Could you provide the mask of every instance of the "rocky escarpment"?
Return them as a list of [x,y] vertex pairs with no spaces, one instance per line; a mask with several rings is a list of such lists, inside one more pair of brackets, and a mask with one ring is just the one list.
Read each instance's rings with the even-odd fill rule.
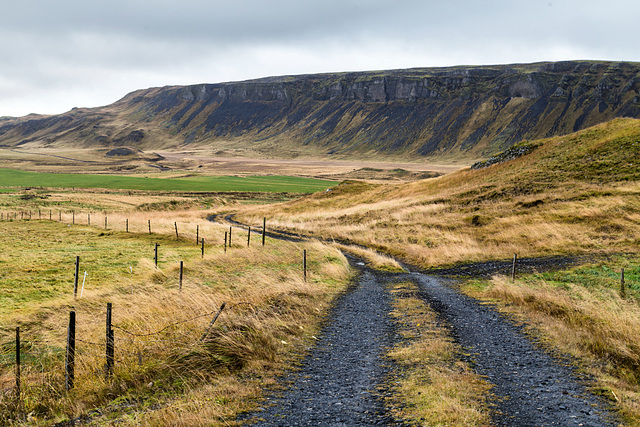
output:
[[477,158],[503,151],[519,141],[569,133],[617,117],[640,117],[640,64],[580,61],[497,66],[437,68],[275,77],[242,82],[158,88],[133,92],[111,106],[94,109],[76,109],[59,116],[22,118],[0,122],[0,144],[16,145],[34,143],[115,146],[124,144],[146,149],[190,145],[208,145],[252,151],[273,155],[402,155],[407,157],[440,155]]

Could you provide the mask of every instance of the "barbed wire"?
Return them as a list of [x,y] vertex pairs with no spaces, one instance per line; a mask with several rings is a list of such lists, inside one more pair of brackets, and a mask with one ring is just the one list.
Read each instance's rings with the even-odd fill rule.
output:
[[257,306],[252,303],[248,302],[239,302],[237,303],[232,305],[228,307],[227,306],[227,310],[230,310],[238,306],[243,305],[247,305],[251,306],[254,310],[254,312],[259,310]]
[[106,344],[102,343],[95,343],[91,342],[76,338],[75,341],[78,342],[95,346],[103,346]]
[[[175,338],[171,339],[156,339],[150,340],[145,338],[160,334],[172,327],[205,317],[210,316],[216,313],[220,314],[225,307],[227,311],[242,306],[249,306],[254,313],[259,311],[259,307],[250,302],[243,301],[227,306],[223,305],[219,309],[209,312],[184,320],[172,323],[155,332],[141,334],[132,332],[119,325],[112,324],[112,328],[119,330],[134,338],[119,338],[118,341],[124,341],[138,346],[148,344],[144,347],[138,347],[137,351],[132,351],[119,347],[117,352],[123,355],[135,358],[140,358],[149,354],[149,344],[160,343],[179,343],[191,347],[197,346],[200,340],[186,334],[182,334],[182,338],[187,338],[193,340],[193,343],[187,344],[184,339]],[[61,347],[60,343],[47,340],[35,339],[22,341],[24,354],[35,353],[42,353],[47,350],[37,347]],[[0,369],[5,370],[9,370],[15,367],[15,352],[5,348],[5,351],[0,352]],[[76,354],[81,357],[88,356],[96,356],[100,357],[101,353],[95,350],[84,348],[76,348]],[[81,339],[76,337],[75,342],[94,347],[104,347],[106,343],[99,343]],[[0,330],[13,331],[13,329],[0,326]],[[124,359],[115,359],[116,362],[124,362]]]
[[204,317],[209,316],[217,312],[217,310],[207,313],[185,320],[177,322],[170,324],[159,330],[151,333],[139,334],[131,332],[120,326],[113,324],[112,327],[122,331],[130,335],[138,337],[142,337],[156,335],[174,326],[185,323]]

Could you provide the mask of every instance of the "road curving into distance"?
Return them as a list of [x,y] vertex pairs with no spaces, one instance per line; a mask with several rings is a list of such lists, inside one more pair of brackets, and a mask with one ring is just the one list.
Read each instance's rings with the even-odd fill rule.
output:
[[[617,426],[616,417],[607,410],[606,403],[588,392],[585,383],[567,363],[553,356],[527,338],[522,329],[491,307],[458,292],[449,278],[415,271],[404,273],[384,273],[376,271],[350,257],[350,262],[361,271],[356,284],[335,306],[317,344],[303,362],[299,370],[290,374],[285,381],[288,385],[283,392],[269,396],[260,411],[242,416],[243,422],[263,426],[329,425],[335,426],[374,425],[404,425],[403,421],[392,417],[382,398],[387,392],[386,383],[394,368],[385,356],[386,350],[399,340],[392,320],[389,316],[391,296],[388,291],[389,283],[397,281],[412,281],[418,285],[422,297],[439,315],[441,321],[448,326],[456,342],[462,346],[465,360],[492,385],[492,421],[500,426]],[[473,267],[460,266],[458,274],[473,274]],[[540,267],[552,268],[550,258],[540,259]],[[488,275],[488,266],[484,263],[477,268],[480,275]],[[558,258],[558,267],[566,267],[570,262],[565,258]],[[530,268],[536,268],[535,259],[527,261]],[[495,263],[495,269],[504,268],[501,263]],[[455,274],[455,269],[449,269],[446,274]]]

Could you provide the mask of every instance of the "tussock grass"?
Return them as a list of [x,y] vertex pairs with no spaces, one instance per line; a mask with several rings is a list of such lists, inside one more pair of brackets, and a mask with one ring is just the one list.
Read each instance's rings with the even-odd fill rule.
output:
[[408,282],[394,284],[391,290],[393,297],[393,309],[392,315],[400,327],[400,334],[406,340],[392,349],[388,355],[401,366],[398,378],[394,379],[396,395],[391,399],[398,407],[398,415],[416,425],[431,426],[453,425],[460,426],[491,426],[487,399],[490,388],[487,382],[474,373],[468,365],[458,359],[459,349],[447,332],[438,322],[436,315],[419,295],[417,285]]
[[[205,258],[190,237],[185,241],[172,237],[174,220],[190,221],[200,219],[204,236],[223,233],[229,228],[202,220],[203,212],[153,212],[159,230],[151,236],[143,232],[102,231],[91,227],[44,221],[0,222],[3,249],[1,286],[13,309],[0,311],[0,414],[0,424],[20,420],[29,424],[48,423],[82,416],[100,407],[99,421],[114,418],[125,424],[163,424],[162,420],[174,419],[185,425],[222,424],[250,405],[249,400],[258,396],[263,385],[268,384],[302,352],[334,298],[345,289],[351,277],[350,267],[338,250],[317,242],[298,244],[268,240],[266,246],[246,247],[246,237],[224,253],[222,243],[206,251]],[[77,318],[76,386],[69,394],[64,391],[63,361],[69,310],[75,310]],[[21,325],[23,349],[23,389],[20,408],[12,398],[14,325]],[[113,378],[104,377],[105,303],[112,302],[116,360]],[[73,300],[73,262],[76,251],[82,251],[81,268],[90,265],[90,277],[81,299]],[[160,241],[162,255],[157,269],[152,261],[152,242]],[[182,293],[178,290],[178,260],[186,261]],[[308,250],[307,281],[302,274],[302,249]],[[32,247],[31,234],[46,248],[45,255],[37,254],[42,248]],[[209,324],[223,302],[227,304],[211,330]],[[49,283],[57,283],[52,294],[40,292]]]
[[[467,286],[467,292],[479,298],[487,298],[501,303],[503,309],[527,321],[531,326],[532,333],[557,350],[580,361],[579,366],[595,380],[594,391],[609,400],[621,413],[630,424],[635,424],[640,417],[640,315],[638,301],[640,288],[637,262],[618,257],[609,261],[582,266],[567,271],[532,275],[512,282],[503,276],[495,277],[488,283],[475,283]],[[622,265],[628,273],[626,293],[627,298],[622,298],[620,292],[619,275]]]
[[349,253],[359,258],[364,260],[373,268],[377,270],[393,272],[401,272],[405,270],[399,262],[393,258],[370,249],[363,247],[334,243],[333,245],[345,253]]

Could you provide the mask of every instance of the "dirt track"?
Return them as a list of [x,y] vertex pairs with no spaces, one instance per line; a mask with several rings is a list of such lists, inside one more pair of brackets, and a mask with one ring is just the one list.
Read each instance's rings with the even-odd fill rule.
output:
[[[301,370],[289,377],[290,386],[282,395],[271,397],[261,412],[248,415],[242,419],[260,420],[258,425],[322,425],[341,426],[364,425],[403,425],[404,421],[392,419],[376,391],[386,387],[385,377],[393,371],[382,349],[395,343],[394,327],[387,314],[390,310],[387,286],[390,281],[409,280],[418,284],[422,297],[439,315],[467,356],[460,356],[492,385],[492,420],[498,426],[612,426],[617,424],[616,416],[608,411],[606,403],[588,392],[585,379],[579,378],[569,365],[530,341],[520,328],[493,308],[457,292],[453,280],[443,276],[489,276],[510,271],[509,260],[464,265],[431,271],[427,274],[418,271],[396,274],[376,272],[359,263],[363,271],[356,288],[337,305],[318,345],[304,362]],[[537,271],[566,268],[582,261],[578,256],[519,259],[519,271]],[[300,240],[291,236],[268,233],[271,237]]]
[[[318,344],[303,364],[302,368],[287,379],[291,386],[283,393],[269,398],[262,410],[242,418],[258,420],[257,425],[281,426],[310,425],[352,426],[357,425],[404,425],[403,421],[390,416],[377,391],[385,388],[385,378],[394,370],[384,355],[384,349],[396,342],[393,324],[388,316],[390,296],[387,290],[389,281],[408,280],[417,283],[425,300],[440,316],[441,321],[450,328],[452,336],[462,346],[466,361],[493,386],[492,419],[498,426],[615,426],[614,416],[608,413],[605,404],[589,394],[583,382],[567,364],[555,358],[530,341],[519,328],[492,308],[457,292],[451,279],[421,273],[383,274],[361,266],[364,270],[355,289],[338,303]],[[547,258],[543,263],[548,268],[552,268]]]
[[401,421],[393,419],[380,398],[380,389],[389,373],[389,363],[384,358],[385,349],[397,341],[394,331],[394,324],[387,314],[391,310],[390,297],[383,284],[373,271],[365,271],[359,278],[357,286],[340,300],[330,316],[331,320],[324,330],[311,354],[307,357],[300,371],[291,375],[287,380],[292,386],[281,395],[273,396],[266,401],[263,410],[246,416],[260,426],[290,426],[313,425],[351,426],[372,425],[404,425]]

